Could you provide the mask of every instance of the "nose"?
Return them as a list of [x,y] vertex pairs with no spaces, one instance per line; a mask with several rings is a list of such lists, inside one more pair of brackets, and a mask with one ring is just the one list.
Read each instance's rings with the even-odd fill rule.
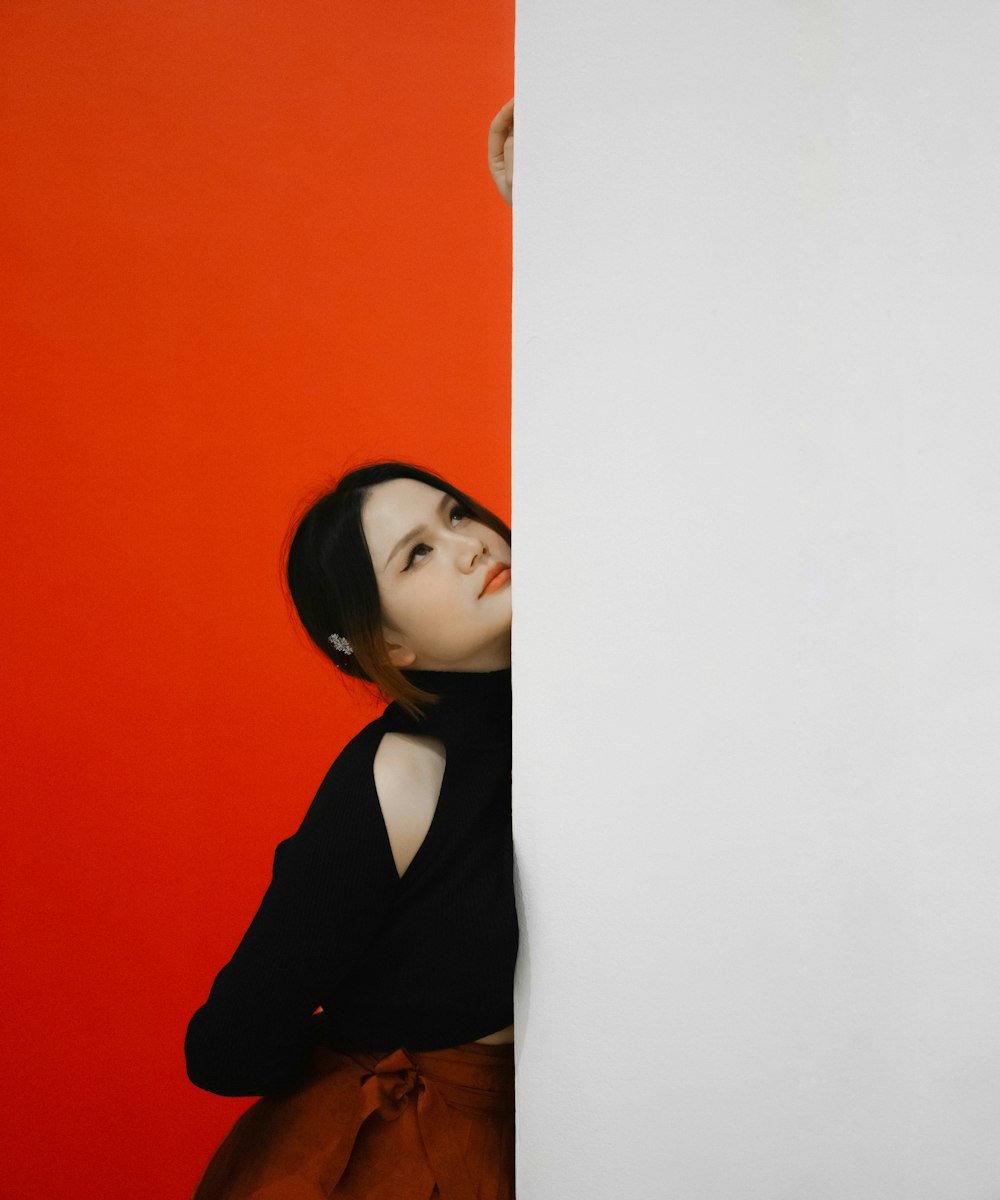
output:
[[468,533],[458,531],[455,535],[459,542],[458,551],[458,559],[463,571],[470,572],[476,567],[481,556],[489,554],[489,550],[482,538],[472,531]]

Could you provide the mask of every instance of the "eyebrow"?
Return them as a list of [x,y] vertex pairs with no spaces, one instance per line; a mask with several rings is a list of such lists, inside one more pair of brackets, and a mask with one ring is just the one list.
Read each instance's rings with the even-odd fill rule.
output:
[[[401,548],[405,546],[409,541],[424,532],[427,528],[426,524],[421,524],[403,536],[390,553],[384,565],[387,567],[393,558]],[[442,497],[437,506],[436,510],[439,515],[443,515],[443,511],[454,498],[449,493],[443,493]]]

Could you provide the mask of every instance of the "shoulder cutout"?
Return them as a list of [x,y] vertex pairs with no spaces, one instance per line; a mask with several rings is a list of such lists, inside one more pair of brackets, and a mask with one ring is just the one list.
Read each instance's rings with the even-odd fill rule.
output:
[[426,837],[435,813],[445,769],[446,751],[442,740],[430,736],[390,732],[384,734],[377,748],[373,764],[374,781],[398,876],[402,878]]

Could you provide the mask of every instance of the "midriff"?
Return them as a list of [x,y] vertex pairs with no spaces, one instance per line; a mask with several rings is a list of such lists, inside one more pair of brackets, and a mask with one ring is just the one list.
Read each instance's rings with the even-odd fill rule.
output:
[[515,1026],[512,1024],[507,1027],[494,1033],[474,1040],[476,1042],[486,1044],[504,1044],[513,1042],[515,1038],[514,1034]]

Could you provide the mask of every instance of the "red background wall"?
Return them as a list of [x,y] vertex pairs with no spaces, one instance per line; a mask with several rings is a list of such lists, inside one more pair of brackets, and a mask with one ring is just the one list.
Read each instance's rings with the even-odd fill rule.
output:
[[279,585],[279,544],[302,495],[367,457],[401,457],[432,467],[509,517],[510,212],[495,193],[485,165],[487,123],[513,90],[513,4],[505,0],[360,5],[328,0],[147,0],[6,2],[0,15],[4,62],[3,325],[4,685],[3,1048],[8,1079],[2,1195],[177,1198],[189,1194],[210,1152],[247,1101],[211,1097],[187,1083],[181,1046],[187,1020],[239,938],[267,883],[274,844],[293,830],[342,743],[379,710],[361,706],[291,623]]

